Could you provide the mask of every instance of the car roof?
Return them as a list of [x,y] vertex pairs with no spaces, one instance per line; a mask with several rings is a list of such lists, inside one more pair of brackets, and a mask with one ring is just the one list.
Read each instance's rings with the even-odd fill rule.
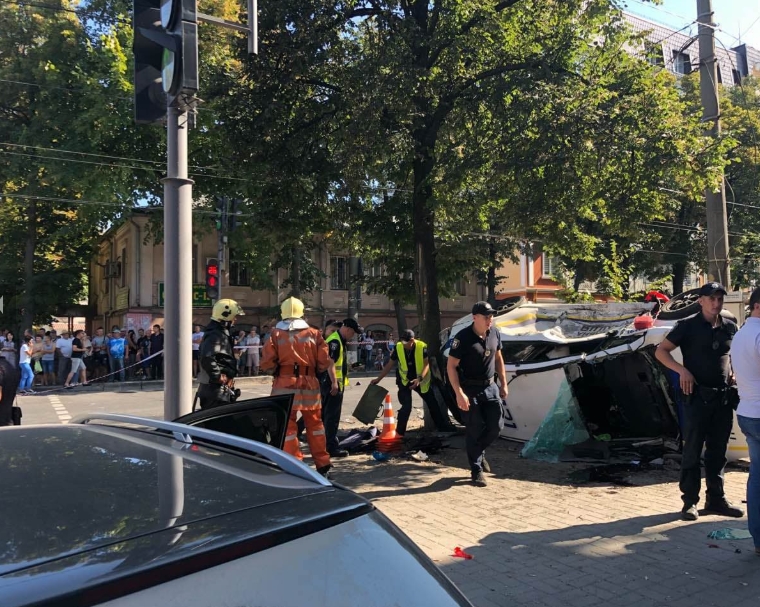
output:
[[268,537],[270,545],[275,535],[305,522],[368,509],[368,502],[350,492],[295,476],[260,458],[197,439],[188,444],[167,433],[116,426],[67,424],[46,426],[21,426],[0,429],[0,474],[2,513],[0,520],[0,590],[4,607],[31,604],[144,570],[148,562],[156,566],[239,543]]

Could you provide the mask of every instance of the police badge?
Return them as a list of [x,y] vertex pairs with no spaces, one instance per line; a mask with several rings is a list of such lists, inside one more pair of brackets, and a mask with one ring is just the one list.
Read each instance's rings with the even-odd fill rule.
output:
[[452,342],[451,347],[451,349],[455,349],[459,347],[460,341],[459,340],[455,338]]
[[491,350],[490,349],[486,349],[484,353],[485,358],[486,357],[490,356],[491,352]]

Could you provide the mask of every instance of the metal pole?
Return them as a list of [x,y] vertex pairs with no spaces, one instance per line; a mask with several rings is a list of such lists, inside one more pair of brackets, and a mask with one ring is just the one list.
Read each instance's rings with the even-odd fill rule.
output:
[[167,114],[167,176],[164,180],[164,263],[165,270],[164,372],[164,418],[170,420],[191,412],[192,402],[192,248],[192,180],[188,179],[187,168],[189,117],[187,111],[169,106]]
[[[717,64],[715,49],[713,13],[711,0],[697,0],[698,17],[699,27],[698,31],[700,64],[700,90],[703,109],[703,121],[709,136],[717,138],[720,134],[720,113],[718,93]],[[718,281],[731,290],[727,220],[724,179],[721,173],[720,187],[717,192],[708,187],[706,194],[706,211],[708,246],[708,278],[712,281]]]
[[218,279],[218,297],[213,303],[223,298],[222,292],[223,278],[225,276],[226,262],[225,257],[226,233],[226,229],[228,218],[227,214],[228,202],[226,197],[220,201],[221,219],[221,228],[218,232],[218,253],[217,257],[219,274]]

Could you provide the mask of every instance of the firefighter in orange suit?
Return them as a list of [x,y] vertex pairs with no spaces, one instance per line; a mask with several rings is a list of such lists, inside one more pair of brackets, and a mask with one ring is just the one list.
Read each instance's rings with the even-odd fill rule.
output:
[[338,390],[333,362],[328,353],[328,347],[320,331],[311,327],[303,320],[304,304],[298,299],[290,297],[281,304],[282,321],[278,323],[264,346],[260,368],[275,375],[271,395],[294,394],[294,402],[287,430],[284,450],[299,459],[303,459],[298,443],[296,417],[299,411],[305,423],[307,441],[318,472],[326,477],[332,466],[326,448],[325,431],[321,416],[320,382],[317,375],[327,370],[334,390]]

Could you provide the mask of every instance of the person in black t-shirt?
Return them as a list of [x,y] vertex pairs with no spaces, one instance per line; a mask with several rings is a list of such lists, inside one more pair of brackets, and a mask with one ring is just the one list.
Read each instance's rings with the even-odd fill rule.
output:
[[64,388],[71,388],[72,377],[77,379],[81,370],[82,376],[82,384],[87,384],[86,368],[84,364],[83,357],[86,349],[83,342],[84,331],[79,330],[74,333],[74,338],[72,342],[71,369],[64,384]]
[[160,354],[151,358],[149,362],[151,371],[152,379],[161,379],[163,376],[163,361],[164,337],[160,325],[156,324],[153,327],[153,332],[150,337],[150,354],[152,355],[161,352]]
[[13,425],[12,417],[13,405],[20,382],[20,374],[17,368],[4,358],[0,358],[0,426],[8,426]]
[[[486,301],[476,302],[472,310],[473,323],[457,333],[452,342],[447,365],[447,374],[466,425],[466,447],[473,483],[477,486],[487,486],[482,472],[491,472],[490,466],[485,458],[485,450],[499,435],[504,424],[503,413],[503,402],[507,397],[507,385],[505,369],[500,347],[500,339],[498,331],[492,328],[495,311]],[[499,379],[499,386],[493,382],[495,374]]]
[[419,394],[427,406],[433,420],[439,431],[449,431],[453,429],[452,425],[442,412],[431,387],[431,375],[428,360],[428,352],[427,345],[420,340],[416,339],[413,331],[407,330],[401,334],[401,340],[394,348],[388,361],[377,378],[371,380],[371,384],[376,385],[389,373],[392,367],[396,365],[396,381],[398,389],[398,400],[400,407],[397,417],[397,433],[405,436],[408,421],[412,408],[412,389]]
[[[699,292],[700,311],[696,316],[680,321],[656,349],[656,360],[679,375],[679,383],[686,400],[683,410],[681,431],[683,439],[680,485],[683,503],[682,516],[684,520],[697,520],[699,515],[697,507],[701,484],[701,461],[703,447],[706,488],[706,512],[733,517],[743,517],[743,510],[727,502],[724,490],[724,469],[727,462],[726,452],[733,424],[733,410],[727,401],[726,388],[733,383],[729,354],[732,340],[738,329],[734,322],[720,315],[726,290],[720,283],[711,282],[704,285]],[[671,353],[680,346],[684,364],[677,363]]]

